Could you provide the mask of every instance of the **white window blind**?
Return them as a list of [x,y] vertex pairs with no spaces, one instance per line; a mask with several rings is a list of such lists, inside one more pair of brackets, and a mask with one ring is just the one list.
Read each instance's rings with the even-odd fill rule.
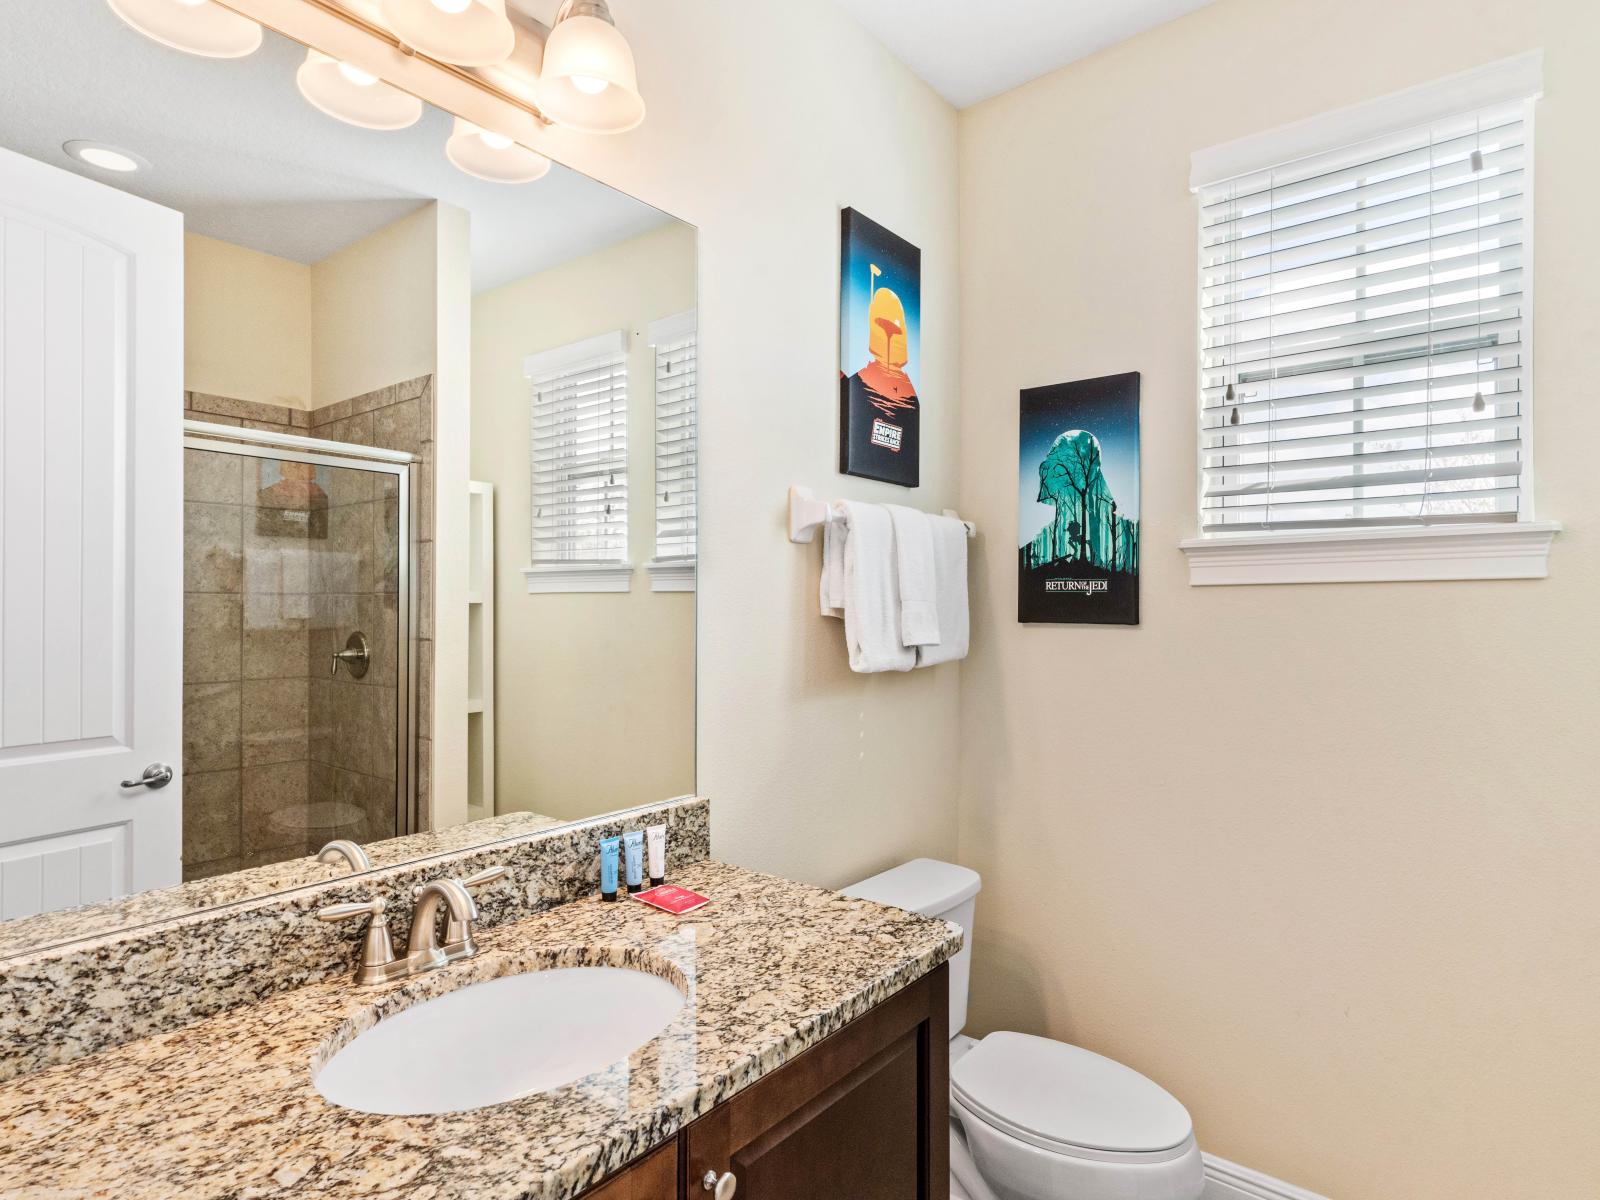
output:
[[1202,532],[1513,521],[1525,513],[1531,383],[1529,368],[1531,103],[1505,102],[1197,187],[1200,199]]
[[695,313],[691,311],[652,323],[651,336],[656,355],[655,406],[655,472],[656,560],[694,560],[697,553],[697,398]]
[[626,335],[618,332],[528,357],[524,371],[531,382],[532,538],[532,564],[619,562],[627,561],[627,420]]

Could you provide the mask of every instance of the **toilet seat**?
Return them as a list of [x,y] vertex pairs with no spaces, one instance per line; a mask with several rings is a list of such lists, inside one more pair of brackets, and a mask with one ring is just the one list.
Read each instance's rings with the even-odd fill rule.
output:
[[951,1077],[952,1096],[961,1110],[990,1127],[1038,1149],[1073,1158],[1133,1164],[1154,1164],[1183,1158],[1193,1151],[1193,1125],[1188,1113],[1178,1101],[1158,1085],[1124,1065],[1087,1050],[1045,1038],[1010,1032],[990,1034],[952,1065]]

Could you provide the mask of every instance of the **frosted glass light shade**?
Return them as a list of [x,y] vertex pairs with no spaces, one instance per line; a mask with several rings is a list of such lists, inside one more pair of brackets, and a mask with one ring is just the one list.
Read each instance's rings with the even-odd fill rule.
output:
[[109,6],[124,22],[148,37],[172,48],[198,55],[217,58],[238,58],[251,54],[262,44],[263,34],[260,24],[206,0],[194,3],[183,0],[108,0]]
[[424,108],[421,100],[358,69],[348,68],[330,56],[310,48],[295,77],[300,92],[313,106],[328,115],[356,126],[378,130],[396,130],[411,126],[420,119]]
[[584,133],[621,133],[636,127],[644,118],[646,108],[638,91],[634,58],[626,38],[608,21],[591,15],[574,15],[558,21],[546,41],[539,90],[539,106],[555,123]]
[[436,60],[464,66],[486,66],[500,63],[510,56],[515,46],[515,31],[506,13],[506,0],[472,0],[458,8],[456,2],[443,7],[432,0],[381,0],[380,14],[391,29],[406,45]]
[[482,129],[458,116],[454,121],[453,132],[446,145],[446,154],[452,164],[467,174],[491,182],[518,184],[534,181],[548,172],[551,164],[548,158],[507,138]]

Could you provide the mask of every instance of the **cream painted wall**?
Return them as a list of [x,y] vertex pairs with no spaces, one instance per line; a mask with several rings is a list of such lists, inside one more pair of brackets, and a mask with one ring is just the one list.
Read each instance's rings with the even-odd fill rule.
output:
[[[1600,410],[1592,401],[1600,312],[1596,294],[1600,8],[1587,0],[1303,2],[1224,0],[962,114],[962,509],[985,529],[976,567],[974,656],[963,666],[960,857],[985,875],[975,942],[973,1029],[1016,1028],[1066,1038],[1129,1063],[1170,1087],[1192,1110],[1204,1148],[1343,1200],[1594,1196],[1600,1175],[1600,815],[1594,796],[1599,562],[1589,529],[1600,517],[1590,450],[1600,439]],[[1563,520],[1548,581],[1190,589],[1177,541],[1195,527],[1196,214],[1186,187],[1190,151],[1540,46],[1548,53],[1537,131],[1537,497],[1539,516]],[[1018,388],[1127,370],[1143,372],[1143,627],[1024,627],[1014,623]]]
[[[917,854],[955,854],[958,665],[887,677],[853,675],[847,668],[839,625],[817,615],[818,547],[793,546],[784,538],[785,492],[792,482],[864,500],[899,498],[936,510],[956,498],[958,428],[956,122],[954,112],[836,7],[704,0],[689,6],[618,0],[612,10],[635,50],[650,114],[638,131],[611,139],[551,131],[540,145],[555,157],[698,226],[700,235],[701,445],[705,470],[699,613],[698,789],[714,798],[713,850],[720,857],[802,879],[839,884]],[[851,204],[921,247],[923,254],[922,488],[912,492],[836,474],[838,210]]]
[[185,235],[185,390],[303,409],[312,407],[312,358],[311,267],[192,233]]
[[439,205],[428,204],[311,266],[314,408],[329,404],[434,371],[439,348],[436,301]]
[[[696,306],[696,236],[693,227],[675,223],[475,297],[472,316],[472,477],[496,484],[496,798],[499,811],[520,809],[576,818],[694,791],[694,594],[652,592],[645,568],[654,546],[654,352],[647,337],[649,322]],[[528,594],[522,572],[530,556],[529,389],[522,371],[525,356],[620,329],[628,331],[630,557],[636,565],[630,593]],[[619,731],[627,745],[618,753]]]

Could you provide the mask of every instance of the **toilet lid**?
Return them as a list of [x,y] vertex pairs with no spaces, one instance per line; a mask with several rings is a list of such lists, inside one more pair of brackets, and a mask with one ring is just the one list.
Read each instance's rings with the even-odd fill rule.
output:
[[1185,1108],[1161,1087],[1128,1067],[1087,1050],[1045,1038],[1011,1032],[991,1033],[952,1067],[952,1090],[963,1105],[991,1125],[1046,1150],[1078,1148],[1117,1153],[1152,1153],[1176,1148],[1190,1137],[1193,1125]]

